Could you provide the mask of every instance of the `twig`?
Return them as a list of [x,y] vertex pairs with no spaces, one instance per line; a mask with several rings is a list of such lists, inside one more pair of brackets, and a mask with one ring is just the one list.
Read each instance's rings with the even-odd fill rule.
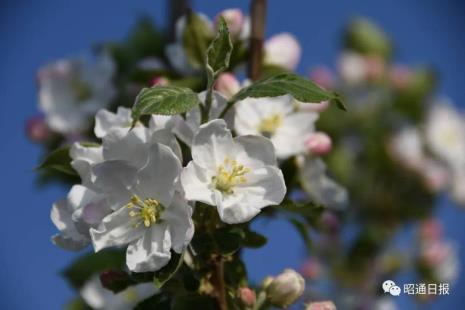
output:
[[187,13],[190,8],[190,1],[188,0],[167,0],[167,4],[169,11],[170,20],[168,37],[171,42],[175,41],[176,29],[176,22],[179,18]]
[[214,262],[214,268],[212,278],[216,293],[216,296],[220,310],[228,310],[228,306],[226,296],[226,288],[224,278],[224,265],[223,258],[219,257],[217,261]]
[[261,76],[263,56],[263,44],[265,32],[266,10],[267,4],[267,0],[252,0],[250,11],[251,19],[251,26],[250,49],[250,58],[248,70],[248,77],[253,81],[257,81]]

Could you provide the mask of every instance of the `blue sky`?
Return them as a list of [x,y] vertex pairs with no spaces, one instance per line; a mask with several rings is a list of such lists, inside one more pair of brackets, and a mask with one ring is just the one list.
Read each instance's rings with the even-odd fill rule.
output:
[[[67,190],[59,186],[36,189],[32,168],[37,164],[40,148],[25,140],[24,123],[27,118],[37,113],[36,102],[35,74],[39,67],[58,58],[86,54],[93,45],[103,41],[123,39],[139,15],[146,14],[153,16],[159,24],[164,24],[164,1],[148,0],[117,1],[103,0],[62,1],[58,0],[29,1],[1,0],[0,8],[0,130],[5,133],[0,149],[2,175],[0,179],[2,218],[0,225],[0,264],[1,271],[0,288],[0,307],[4,309],[59,309],[72,294],[58,273],[74,255],[56,248],[48,241],[55,230],[49,219],[50,205]],[[323,63],[332,66],[338,53],[341,30],[349,18],[355,16],[368,16],[381,25],[397,44],[397,61],[413,64],[430,63],[436,67],[441,77],[440,94],[449,96],[457,105],[465,107],[465,33],[465,5],[453,0],[436,1],[418,0],[339,1],[333,0],[292,1],[270,0],[267,35],[287,30],[296,35],[302,44],[304,53],[298,71],[306,73],[310,67]],[[259,279],[269,273],[274,274],[289,266],[297,267],[303,255],[302,243],[285,222],[256,225],[270,236],[270,242],[262,251],[246,254],[252,278]],[[464,244],[465,233],[463,229],[464,211],[449,207],[440,213],[447,223],[446,233]],[[195,8],[211,16],[225,7],[247,8],[248,1],[222,1],[198,0],[193,2]],[[465,292],[465,281],[462,276],[457,286],[452,289],[450,297],[439,300],[431,308],[439,309],[465,302],[465,296],[458,292]],[[406,308],[412,305],[404,297],[400,303]]]

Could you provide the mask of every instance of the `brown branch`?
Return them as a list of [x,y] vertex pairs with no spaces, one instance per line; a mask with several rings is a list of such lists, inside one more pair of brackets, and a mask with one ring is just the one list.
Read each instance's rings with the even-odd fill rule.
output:
[[169,12],[169,16],[170,16],[168,32],[169,37],[168,37],[171,42],[175,41],[176,29],[176,22],[179,18],[187,13],[190,8],[190,1],[188,0],[167,0],[167,4]]
[[261,76],[263,56],[263,44],[265,32],[266,13],[267,1],[265,0],[252,0],[250,9],[251,23],[250,51],[250,55],[248,71],[248,77],[253,81],[258,80]]
[[224,265],[223,258],[220,256],[215,260],[214,265],[212,277],[212,283],[215,289],[215,296],[217,299],[220,310],[228,310],[228,305],[226,297],[226,289],[224,277]]

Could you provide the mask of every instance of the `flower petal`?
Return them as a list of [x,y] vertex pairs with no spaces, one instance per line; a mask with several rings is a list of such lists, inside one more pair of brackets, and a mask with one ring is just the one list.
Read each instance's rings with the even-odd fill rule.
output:
[[136,182],[137,169],[127,162],[119,160],[110,160],[96,165],[92,168],[92,172],[95,176],[93,182],[94,186],[104,195],[113,211],[117,209],[128,203],[131,197],[135,193],[131,190]]
[[216,119],[200,126],[200,128],[194,138],[192,148],[192,157],[196,164],[204,168],[207,168],[212,170],[216,170],[218,165],[222,163],[227,156],[234,156],[235,151],[233,138],[230,131],[226,127],[225,121],[221,119]]
[[129,269],[134,272],[145,272],[158,270],[165,266],[169,261],[171,257],[170,247],[171,249],[171,238],[169,230],[166,223],[154,224],[150,229],[147,229],[142,237],[135,242],[129,245],[126,254],[126,262]]
[[145,165],[148,157],[147,134],[147,129],[142,126],[137,126],[131,130],[123,128],[114,129],[103,138],[103,156],[105,160],[125,160],[134,164],[134,166],[139,168]]
[[138,182],[137,189],[137,193],[141,195],[141,198],[153,198],[157,200],[165,206],[170,205],[174,194],[175,184],[177,181],[182,168],[179,160],[170,148],[165,145],[155,143],[150,148],[148,161],[146,165],[138,172],[137,177]]
[[131,110],[127,108],[123,107],[119,107],[116,114],[104,109],[98,111],[95,117],[95,125],[94,132],[96,137],[101,138],[105,136],[109,133],[111,129],[116,128],[125,128],[129,129],[132,123]]
[[210,205],[214,205],[214,200],[213,191],[208,187],[211,182],[211,177],[207,174],[205,169],[199,166],[192,160],[183,170],[181,174],[181,184],[185,193],[186,199],[192,201],[200,201],[206,203]]
[[276,166],[277,164],[274,147],[270,140],[264,137],[260,136],[250,135],[240,136],[235,138],[234,141],[242,147],[242,152],[239,152],[236,157],[236,160],[242,164],[250,168],[256,167],[260,167],[266,165],[271,165]]
[[95,251],[97,252],[104,248],[115,246],[120,246],[125,245],[141,237],[145,232],[147,230],[143,224],[136,226],[136,223],[133,218],[129,216],[129,209],[125,207],[121,207],[121,208],[105,217],[100,225],[97,229],[91,228],[90,233]]
[[192,219],[192,207],[188,205],[184,198],[180,194],[176,194],[171,205],[167,208],[165,210],[162,215],[162,219],[165,220],[168,226],[171,236],[172,245],[171,246],[176,253],[181,253],[184,248],[188,245],[192,238],[194,233],[194,225]]

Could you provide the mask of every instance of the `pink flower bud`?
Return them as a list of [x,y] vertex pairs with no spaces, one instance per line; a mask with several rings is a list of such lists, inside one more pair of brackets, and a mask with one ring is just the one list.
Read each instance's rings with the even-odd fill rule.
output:
[[371,55],[366,57],[365,56],[365,60],[366,78],[369,80],[379,80],[383,75],[385,71],[385,63],[381,56],[375,55]]
[[321,301],[319,302],[313,302],[307,305],[305,309],[306,310],[336,310],[336,308],[335,304],[331,301]]
[[321,267],[319,263],[314,259],[307,259],[309,260],[305,261],[301,269],[301,271],[302,275],[306,278],[313,279],[317,278],[321,273]]
[[248,287],[239,287],[237,291],[237,295],[240,300],[244,306],[250,307],[254,305],[256,301],[256,295],[254,291]]
[[340,221],[339,219],[333,212],[329,211],[324,211],[320,218],[320,222],[323,227],[324,230],[329,232],[330,233],[336,233],[339,231],[340,227]]
[[422,241],[431,241],[440,239],[442,235],[442,226],[440,222],[436,219],[435,218],[431,218],[427,220],[426,220],[421,223],[419,234]]
[[361,82],[365,80],[366,74],[366,64],[363,57],[357,53],[349,52],[344,52],[341,56],[338,62],[338,70],[343,80],[348,83],[352,84],[356,84]]
[[221,73],[218,78],[215,84],[214,88],[219,92],[225,96],[225,97],[230,98],[237,93],[240,89],[241,88],[239,82],[233,74],[229,73],[225,72],[227,73]]
[[442,241],[435,241],[424,244],[421,257],[428,265],[433,267],[442,263],[452,251],[451,247],[449,244]]
[[217,17],[215,19],[215,28],[217,28],[217,25],[219,16],[222,16],[225,20],[228,26],[229,30],[230,33],[232,37],[237,37],[241,34],[244,24],[245,19],[244,18],[242,11],[239,9],[233,8],[231,9],[227,9],[219,13]]
[[332,143],[331,139],[326,133],[322,132],[314,132],[309,135],[306,139],[304,143],[306,148],[311,154],[321,156],[319,155],[324,155],[330,152],[332,148]]
[[265,42],[265,63],[280,66],[284,68],[289,70],[293,70],[296,68],[301,56],[301,48],[299,43],[296,38],[292,35],[288,33],[282,33],[274,36]]
[[332,72],[327,68],[323,66],[319,66],[315,68],[310,72],[310,79],[314,81],[317,84],[324,88],[329,89],[333,87],[334,83],[334,78]]
[[288,306],[293,303],[303,294],[305,287],[305,281],[301,275],[294,270],[290,269],[286,269],[285,271],[273,279],[269,285],[266,288],[267,297],[270,304],[274,306],[283,308]]
[[166,78],[162,76],[156,76],[149,82],[150,86],[154,86],[157,85],[161,86],[165,86],[169,84],[169,80]]
[[421,172],[423,177],[426,185],[431,191],[436,192],[444,189],[448,184],[451,178],[450,174],[447,168],[446,168],[441,164],[431,159],[427,159],[423,162]]
[[27,120],[26,125],[26,133],[27,135],[32,141],[37,142],[43,142],[49,138],[51,134],[51,130],[50,129],[46,123],[44,117],[42,116],[36,116]]
[[396,65],[391,69],[389,73],[389,77],[390,81],[395,89],[397,89],[401,90],[406,88],[410,85],[412,77],[412,74],[410,70],[407,66],[400,65]]

